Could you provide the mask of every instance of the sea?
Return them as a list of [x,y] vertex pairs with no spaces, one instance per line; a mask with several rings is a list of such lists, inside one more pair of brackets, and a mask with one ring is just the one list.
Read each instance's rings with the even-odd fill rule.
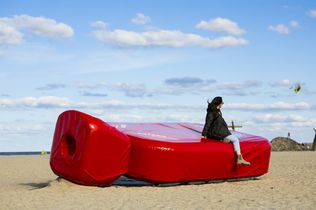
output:
[[41,155],[50,154],[50,151],[28,151],[24,152],[0,152],[0,156],[9,156],[24,155]]

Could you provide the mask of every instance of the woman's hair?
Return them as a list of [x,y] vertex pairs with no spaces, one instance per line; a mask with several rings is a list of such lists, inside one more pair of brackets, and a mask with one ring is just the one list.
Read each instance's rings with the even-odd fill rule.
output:
[[221,104],[222,103],[223,103],[222,97],[218,96],[216,97],[215,97],[210,103],[208,99],[207,103],[208,101],[208,106],[207,111],[214,111],[218,108],[216,107]]

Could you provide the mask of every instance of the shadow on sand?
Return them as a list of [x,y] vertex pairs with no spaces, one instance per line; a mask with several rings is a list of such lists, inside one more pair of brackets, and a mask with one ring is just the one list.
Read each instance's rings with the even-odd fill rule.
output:
[[21,183],[20,185],[31,187],[30,191],[31,190],[41,189],[46,187],[50,185],[51,181],[46,181],[48,182],[33,183]]
[[238,182],[242,181],[259,180],[259,178],[257,177],[240,178],[236,179],[217,180],[203,181],[180,182],[170,183],[154,183],[143,181],[133,179],[125,176],[122,176],[112,184],[115,186],[119,186],[134,187],[150,186],[165,187],[169,187],[183,185],[195,185],[212,184],[228,182]]
[[[194,185],[213,184],[229,182],[252,181],[250,180],[260,180],[259,178],[255,177],[244,178],[232,179],[221,180],[199,181],[183,182],[167,183],[154,183],[133,179],[125,176],[121,176],[111,185],[109,186],[113,186],[134,187],[142,187],[146,186],[161,187],[170,187],[184,185]],[[64,182],[68,182],[66,183],[77,185],[60,177],[56,178],[58,179],[47,181],[48,182],[33,183],[35,182],[27,183],[22,183],[19,185],[28,186],[32,188],[28,190],[33,190],[40,189],[51,186],[52,183],[59,182],[57,183]]]

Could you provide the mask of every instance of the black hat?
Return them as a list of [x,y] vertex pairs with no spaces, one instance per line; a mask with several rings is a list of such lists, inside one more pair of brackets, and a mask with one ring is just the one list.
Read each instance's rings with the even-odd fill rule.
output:
[[215,105],[216,106],[221,105],[219,104],[223,103],[222,97],[218,96],[214,98],[211,103]]
[[207,111],[211,111],[211,110],[213,111],[217,109],[217,106],[221,104],[222,103],[223,103],[222,97],[218,96],[214,98],[211,102],[211,104],[208,100],[208,106]]

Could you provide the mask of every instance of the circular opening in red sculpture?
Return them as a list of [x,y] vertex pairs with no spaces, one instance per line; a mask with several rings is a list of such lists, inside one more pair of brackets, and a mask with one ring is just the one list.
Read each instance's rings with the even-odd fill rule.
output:
[[70,134],[66,134],[62,137],[61,144],[61,152],[64,157],[71,156],[73,156],[76,150],[76,142],[75,138],[71,135]]

